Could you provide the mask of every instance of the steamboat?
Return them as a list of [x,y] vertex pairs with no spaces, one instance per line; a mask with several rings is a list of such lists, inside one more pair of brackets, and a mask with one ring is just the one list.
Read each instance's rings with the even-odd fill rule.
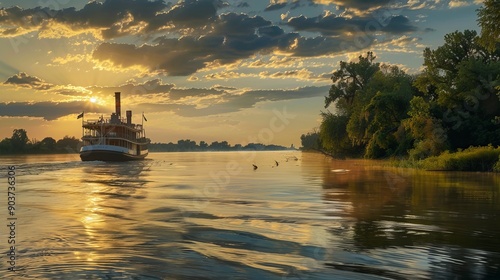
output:
[[[132,111],[126,110],[126,118],[121,118],[120,92],[115,92],[115,112],[111,114],[110,118],[103,118],[102,116],[96,120],[88,120],[82,119],[83,136],[82,137],[83,145],[80,150],[80,157],[82,161],[119,161],[142,160],[148,155],[148,149],[149,139],[146,138],[143,123],[145,119],[143,114],[141,124],[136,124],[132,123]],[[83,113],[79,116],[83,117]]]

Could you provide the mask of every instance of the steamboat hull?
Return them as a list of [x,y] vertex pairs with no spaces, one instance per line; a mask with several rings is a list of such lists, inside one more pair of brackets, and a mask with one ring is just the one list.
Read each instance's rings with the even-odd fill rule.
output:
[[144,150],[140,152],[135,153],[134,151],[123,149],[125,148],[108,145],[93,145],[91,146],[86,146],[82,147],[80,153],[80,157],[82,161],[125,161],[142,160],[148,155],[148,151]]
[[147,154],[137,155],[133,155],[112,151],[97,150],[95,151],[80,152],[80,157],[82,161],[103,161],[110,162],[127,161],[142,160],[146,158]]

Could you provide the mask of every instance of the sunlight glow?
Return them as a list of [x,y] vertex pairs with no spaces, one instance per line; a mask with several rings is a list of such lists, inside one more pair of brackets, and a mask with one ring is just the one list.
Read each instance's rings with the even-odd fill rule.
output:
[[96,103],[97,102],[97,98],[93,97],[91,97],[89,101],[92,103]]

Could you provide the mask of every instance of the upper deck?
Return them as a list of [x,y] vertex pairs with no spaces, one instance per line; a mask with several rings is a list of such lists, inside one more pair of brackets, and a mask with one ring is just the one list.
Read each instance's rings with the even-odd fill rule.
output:
[[104,118],[96,119],[92,119],[83,121],[83,123],[82,127],[86,129],[96,130],[100,130],[104,127],[119,127],[135,132],[139,132],[143,131],[143,125],[141,124],[127,123],[127,119],[125,118],[120,118],[116,117],[115,119],[108,119]]

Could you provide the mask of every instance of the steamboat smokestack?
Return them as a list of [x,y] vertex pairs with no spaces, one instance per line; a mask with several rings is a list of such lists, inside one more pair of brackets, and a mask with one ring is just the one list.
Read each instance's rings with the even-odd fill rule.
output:
[[121,109],[120,96],[120,92],[115,92],[115,108],[116,114],[118,117],[119,119],[121,116]]
[[126,119],[128,125],[129,123],[129,126],[132,122],[132,112],[131,110],[127,110],[126,113]]

